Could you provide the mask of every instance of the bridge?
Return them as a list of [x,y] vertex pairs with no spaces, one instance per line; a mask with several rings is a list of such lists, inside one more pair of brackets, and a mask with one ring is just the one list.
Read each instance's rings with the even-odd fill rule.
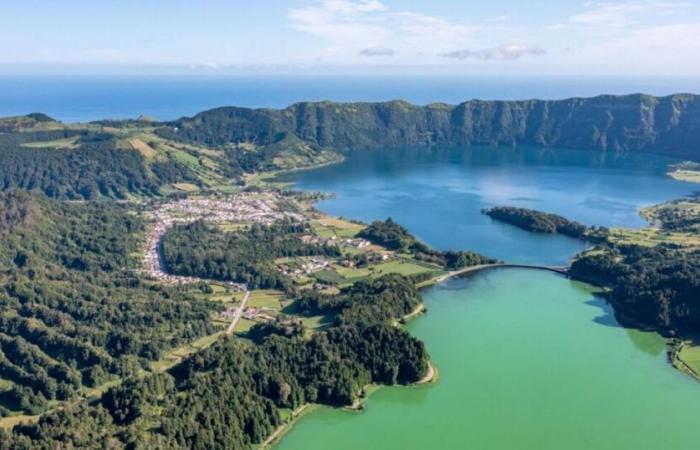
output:
[[568,267],[560,266],[554,266],[531,264],[505,263],[494,263],[492,264],[484,264],[473,266],[471,266],[449,272],[419,285],[420,286],[425,286],[440,283],[454,277],[469,273],[492,269],[499,268],[520,268],[549,271],[563,275],[568,275]]

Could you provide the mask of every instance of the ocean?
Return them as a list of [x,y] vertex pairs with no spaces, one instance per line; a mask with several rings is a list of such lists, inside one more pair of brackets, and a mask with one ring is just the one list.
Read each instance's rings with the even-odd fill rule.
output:
[[45,75],[0,75],[0,117],[37,112],[42,112],[64,122],[90,121],[108,118],[114,119],[133,118],[144,115],[163,120],[170,120],[220,106],[264,107],[281,108],[298,101],[380,101],[400,99],[417,104],[440,102],[455,104],[469,99],[504,100],[537,98],[552,99],[603,94],[624,94],[641,92],[656,95],[666,95],[679,92],[700,92],[700,79],[671,78],[665,79],[552,77],[548,78],[518,77],[437,76],[281,75],[171,75],[167,76]]

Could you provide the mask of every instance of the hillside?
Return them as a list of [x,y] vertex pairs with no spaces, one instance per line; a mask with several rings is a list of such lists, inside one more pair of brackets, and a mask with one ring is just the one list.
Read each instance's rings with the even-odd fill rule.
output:
[[80,203],[60,202],[18,191],[0,193],[0,416],[4,417],[18,412],[33,414],[41,413],[53,402],[73,399],[86,388],[94,388],[119,376],[134,372],[169,349],[213,331],[210,321],[213,306],[168,286],[150,284],[142,280],[131,267],[139,267],[135,256],[139,247],[139,235],[144,232],[145,223],[126,206],[110,202],[90,202]]
[[345,151],[363,148],[371,149],[401,146],[486,144],[491,145],[526,145],[608,151],[651,152],[692,159],[700,157],[696,139],[700,132],[700,97],[688,94],[659,97],[638,94],[623,96],[604,96],[560,100],[490,101],[471,100],[455,106],[443,104],[417,106],[401,101],[378,103],[298,103],[281,110],[226,107],[203,112],[191,118],[182,118],[157,131],[160,136],[184,142],[218,146],[234,143],[249,143],[259,146],[267,146],[295,136],[312,148]]

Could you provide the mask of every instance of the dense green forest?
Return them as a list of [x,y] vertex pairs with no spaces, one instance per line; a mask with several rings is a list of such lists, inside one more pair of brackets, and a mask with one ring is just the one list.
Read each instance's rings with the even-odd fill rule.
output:
[[[141,153],[131,149],[120,148],[118,140],[109,134],[70,130],[54,130],[33,132],[0,133],[0,191],[18,189],[41,192],[47,196],[60,199],[87,200],[105,197],[123,199],[131,195],[155,195],[162,184],[182,181],[198,184],[197,179],[184,164],[171,160],[155,161],[150,168]],[[78,137],[74,148],[49,148],[51,140],[62,139],[68,137]],[[25,147],[27,143],[46,145],[46,147]]]
[[608,297],[615,310],[616,314],[622,322],[654,330],[663,334],[688,338],[697,336],[700,325],[700,251],[681,250],[657,246],[652,248],[639,246],[619,246],[605,250],[585,253],[572,262],[570,273],[573,277],[602,284],[612,289]]
[[177,226],[167,232],[163,238],[161,248],[165,266],[170,273],[187,276],[194,276],[202,278],[246,283],[251,288],[271,288],[285,290],[290,286],[290,280],[278,271],[274,265],[274,260],[281,257],[322,255],[329,256],[339,256],[340,252],[337,246],[307,244],[301,241],[300,236],[311,232],[307,224],[284,222],[268,226],[255,224],[244,230],[223,233],[216,226],[199,221]]
[[139,266],[134,257],[144,225],[141,219],[125,206],[112,203],[67,203],[53,201],[39,195],[12,191],[0,194],[0,376],[8,385],[0,394],[0,414],[7,414],[10,410],[37,413],[45,409],[49,400],[63,400],[73,397],[83,386],[94,387],[113,377],[131,373],[146,362],[158,358],[164,350],[213,332],[210,322],[211,306],[187,296],[175,289],[145,283],[129,268]]
[[652,152],[693,159],[700,158],[695,140],[700,130],[696,117],[700,114],[700,96],[681,94],[663,97],[636,94],[621,96],[604,95],[590,98],[575,98],[560,100],[483,101],[473,100],[456,105],[436,104],[418,106],[402,101],[378,103],[356,103],[310,102],[298,103],[281,110],[231,107],[218,108],[167,124],[157,132],[170,139],[215,146],[246,143],[262,146],[301,142],[310,147],[347,151],[365,148],[382,150],[426,145],[459,146],[474,144],[499,145],[524,145],[592,150]]
[[417,240],[406,228],[389,218],[384,221],[374,221],[357,235],[373,243],[398,252],[410,253],[418,260],[429,262],[442,266],[449,270],[453,270],[476,265],[495,263],[496,260],[471,251],[438,251]]
[[506,206],[501,207],[494,207],[483,210],[483,213],[494,219],[508,223],[528,231],[544,233],[558,233],[577,238],[585,237],[590,228],[578,222],[569,220],[562,216],[530,209]]
[[[336,405],[352,405],[361,395],[367,383],[402,384],[418,381],[427,372],[428,358],[423,343],[392,323],[421,300],[411,281],[396,274],[368,282],[360,283],[343,294],[342,320],[328,330],[314,333],[308,340],[297,335],[283,336],[274,333],[263,338],[259,345],[247,345],[233,338],[220,339],[211,347],[192,356],[165,374],[130,379],[106,392],[98,404],[90,406],[82,404],[43,416],[37,424],[18,426],[12,432],[0,435],[1,448],[25,449],[82,446],[99,448],[120,447],[243,449],[263,441],[280,422],[278,408],[294,408],[308,402]],[[354,301],[345,302],[350,295]]]

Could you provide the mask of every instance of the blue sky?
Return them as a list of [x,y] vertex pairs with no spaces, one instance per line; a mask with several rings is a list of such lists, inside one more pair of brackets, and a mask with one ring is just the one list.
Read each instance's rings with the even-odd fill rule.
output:
[[216,71],[238,70],[289,71],[361,71],[528,75],[549,74],[572,75],[669,75],[700,76],[700,1],[668,0],[597,1],[551,1],[363,0],[268,0],[255,2],[235,0],[123,0],[119,1],[71,0],[11,0],[3,3],[0,19],[0,37],[6,44],[0,54],[0,66],[7,67],[85,66],[104,67],[180,67],[189,70]]

